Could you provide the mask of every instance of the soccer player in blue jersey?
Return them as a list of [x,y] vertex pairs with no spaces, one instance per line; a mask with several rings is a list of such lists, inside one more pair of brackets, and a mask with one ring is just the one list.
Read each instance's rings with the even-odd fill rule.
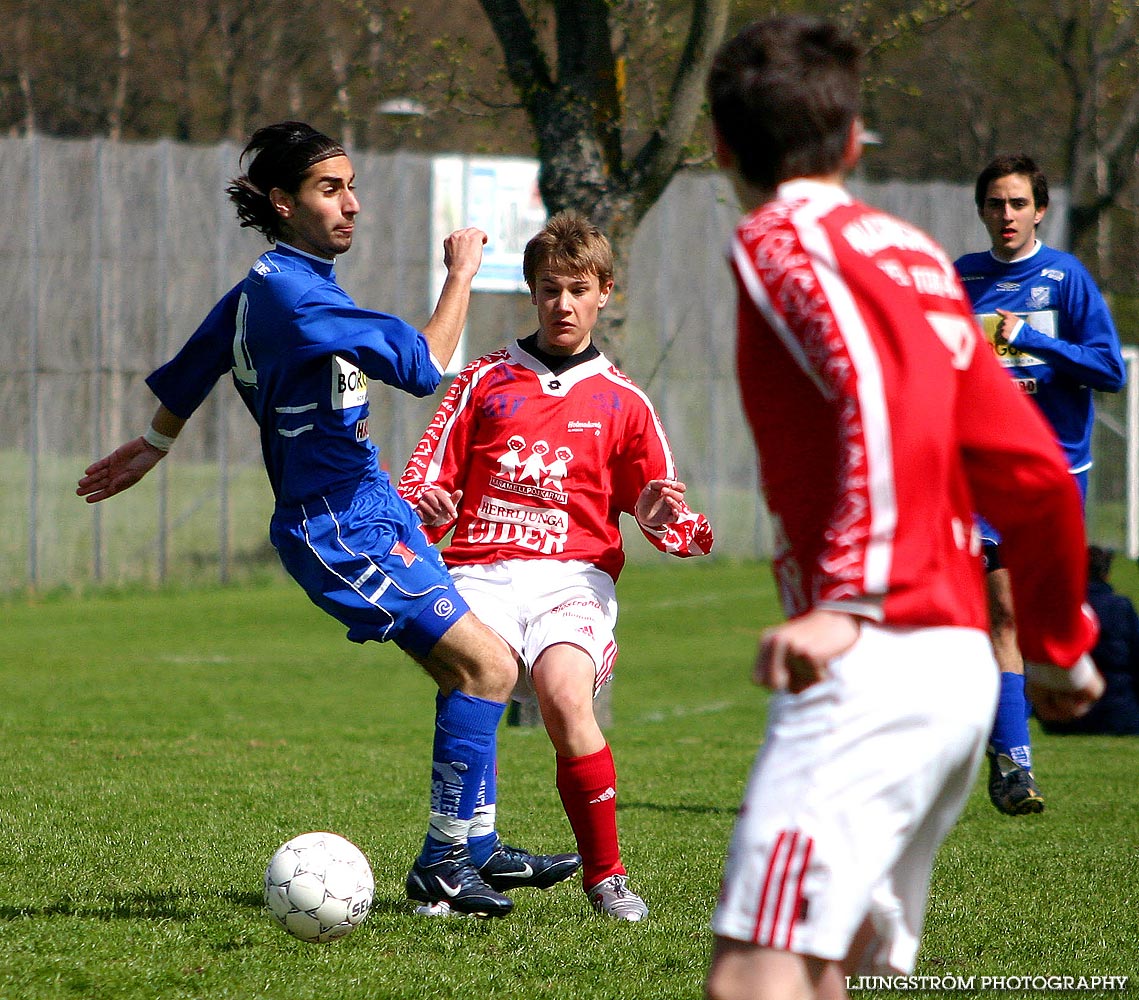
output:
[[[1125,369],[1118,336],[1107,306],[1089,273],[1074,256],[1045,245],[1035,235],[1050,202],[1046,177],[1030,157],[1019,154],[999,156],[983,169],[975,184],[976,209],[990,236],[991,250],[962,256],[955,264],[978,319],[1002,364],[1022,391],[1038,405],[1055,431],[1082,494],[1086,497],[1094,414],[1093,391],[1118,392],[1125,384]],[[1033,775],[1022,657],[1018,649],[1008,570],[1001,566],[998,533],[981,520],[994,651],[1001,671],[1000,699],[989,748],[989,795],[997,810],[1012,815],[1039,813],[1045,805]]]
[[223,298],[176,357],[146,380],[161,402],[148,432],[89,466],[76,491],[90,503],[107,499],[136,483],[164,456],[184,424],[225,370],[230,370],[240,396],[259,425],[264,463],[276,498],[269,535],[287,570],[315,604],[346,626],[351,641],[393,641],[423,666],[438,684],[429,830],[407,880],[407,894],[425,912],[452,911],[502,917],[513,907],[504,886],[547,886],[570,877],[581,866],[578,854],[534,856],[489,837],[476,844],[468,835],[488,770],[494,767],[496,730],[518,672],[507,644],[471,614],[410,506],[393,489],[369,437],[367,383],[371,377],[420,397],[436,391],[466,319],[472,278],[480,267],[485,234],[476,229],[460,229],[445,240],[446,279],[435,310],[421,333],[397,317],[360,308],[336,283],[333,259],[350,248],[359,209],[351,161],[340,144],[303,123],[285,122],[256,131],[241,157],[249,169],[227,189],[242,225],[258,229],[274,246],[255,261],[247,278]]

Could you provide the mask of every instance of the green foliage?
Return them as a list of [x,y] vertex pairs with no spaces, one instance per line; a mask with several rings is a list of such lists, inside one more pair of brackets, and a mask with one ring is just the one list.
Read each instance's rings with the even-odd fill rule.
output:
[[[762,729],[765,695],[748,683],[757,632],[778,617],[768,567],[710,560],[662,561],[630,567],[620,581],[622,651],[614,687],[611,738],[621,775],[619,817],[626,863],[653,911],[643,925],[621,925],[592,916],[576,881],[543,893],[518,893],[516,913],[499,922],[414,918],[403,901],[403,879],[425,829],[433,687],[395,648],[355,646],[292,585],[89,596],[80,600],[9,600],[0,632],[0,828],[0,994],[5,1000],[223,998],[626,998],[699,997],[711,943],[707,929],[729,830]],[[979,783],[962,822],[950,837],[936,871],[921,974],[1128,974],[1138,933],[1133,835],[1139,821],[1131,784],[1139,759],[1139,742],[1038,737],[1038,773],[1049,804],[1044,816],[1014,821],[993,812]],[[271,852],[290,835],[316,828],[334,829],[356,842],[371,859],[378,886],[374,912],[356,933],[333,945],[309,946],[287,937],[260,910],[260,879]],[[542,730],[504,727],[500,739],[500,825],[506,837],[541,851],[567,849],[571,837],[553,786],[553,754]],[[1130,563],[1115,567],[1120,586],[1139,586]]]

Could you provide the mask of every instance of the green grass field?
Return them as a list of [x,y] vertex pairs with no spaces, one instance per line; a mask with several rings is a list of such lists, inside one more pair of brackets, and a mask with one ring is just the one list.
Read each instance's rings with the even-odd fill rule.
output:
[[[662,560],[630,567],[620,582],[622,651],[613,692],[611,739],[621,775],[619,818],[626,861],[653,914],[643,925],[621,925],[592,916],[576,880],[544,893],[516,893],[516,911],[503,921],[416,919],[403,900],[403,879],[424,832],[433,695],[432,683],[395,649],[354,646],[288,582],[237,588],[8,599],[0,632],[0,999],[70,998],[528,998],[699,998],[710,945],[707,928],[729,830],[762,728],[765,696],[747,681],[757,631],[778,617],[767,567],[726,562]],[[979,977],[1133,975],[1139,949],[1139,741],[1038,736],[1036,769],[1049,804],[1044,816],[1010,820],[991,809],[980,781],[937,866],[919,975]],[[329,946],[291,940],[262,913],[260,879],[277,844],[308,829],[330,829],[349,837],[370,857],[378,885],[373,912],[356,933]],[[506,838],[538,850],[570,849],[570,834],[553,786],[553,754],[541,729],[503,727],[500,742],[500,827]],[[1119,566],[1122,587],[1135,594],[1135,567]]]

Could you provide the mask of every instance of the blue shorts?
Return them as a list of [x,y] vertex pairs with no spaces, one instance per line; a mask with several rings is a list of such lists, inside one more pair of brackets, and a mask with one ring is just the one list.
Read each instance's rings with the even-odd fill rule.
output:
[[270,538],[288,572],[316,605],[346,626],[349,641],[393,641],[410,654],[425,657],[446,631],[469,610],[434,547],[427,541],[413,508],[395,492],[385,475],[361,482],[357,488],[294,507],[277,507],[270,525]]
[[[975,515],[975,521],[981,536],[983,568],[986,573],[1003,568],[999,549],[1001,538],[1000,534],[992,525],[979,515]],[[1088,483],[1088,470],[1078,473],[1074,473],[1073,477],[1080,492],[1081,501],[1086,502]]]

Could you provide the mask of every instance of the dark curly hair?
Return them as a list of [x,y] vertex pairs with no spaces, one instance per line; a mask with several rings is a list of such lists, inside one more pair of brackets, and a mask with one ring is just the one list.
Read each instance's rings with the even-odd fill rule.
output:
[[245,173],[231,181],[225,192],[235,204],[242,227],[252,227],[263,233],[271,243],[280,236],[280,218],[269,199],[270,192],[276,187],[293,195],[298,191],[306,173],[315,164],[335,156],[346,155],[340,143],[302,122],[286,121],[264,127],[255,132],[239,158],[242,165],[252,155]]

